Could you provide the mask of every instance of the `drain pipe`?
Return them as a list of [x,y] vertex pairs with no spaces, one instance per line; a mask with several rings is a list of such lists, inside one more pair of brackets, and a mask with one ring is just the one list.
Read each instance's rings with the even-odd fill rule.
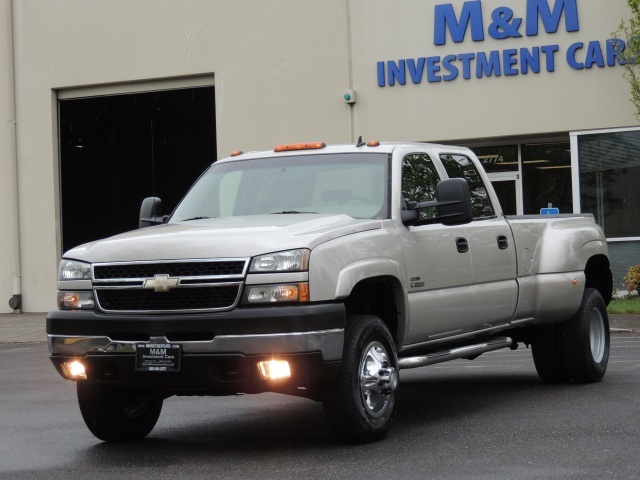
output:
[[6,77],[8,108],[9,117],[7,122],[8,144],[7,152],[8,156],[9,172],[8,180],[9,188],[9,230],[11,238],[10,250],[11,254],[12,288],[13,295],[9,301],[9,306],[13,309],[13,313],[22,313],[21,279],[20,244],[19,219],[18,173],[15,91],[13,16],[13,0],[4,0],[2,14],[5,19],[6,45],[6,60],[7,64]]

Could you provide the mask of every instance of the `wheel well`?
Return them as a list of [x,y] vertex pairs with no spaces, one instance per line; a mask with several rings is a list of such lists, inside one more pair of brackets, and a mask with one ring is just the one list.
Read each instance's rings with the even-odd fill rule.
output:
[[608,258],[604,255],[596,255],[589,259],[585,268],[586,288],[594,288],[600,291],[606,305],[610,303],[613,291],[613,279]]
[[399,316],[401,315],[396,298],[396,292],[401,292],[402,290],[398,280],[393,277],[376,277],[361,281],[354,287],[349,296],[345,301],[346,310],[347,316],[365,314],[374,315],[378,317],[387,325],[393,338],[398,341]]

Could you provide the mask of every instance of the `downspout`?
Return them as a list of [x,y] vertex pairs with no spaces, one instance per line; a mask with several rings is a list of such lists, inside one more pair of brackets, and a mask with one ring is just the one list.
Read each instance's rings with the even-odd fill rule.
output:
[[10,116],[7,122],[8,134],[8,145],[7,149],[9,168],[9,230],[11,238],[10,252],[11,250],[12,290],[13,294],[8,305],[13,309],[13,313],[20,313],[22,309],[21,282],[20,242],[19,219],[18,170],[16,113],[15,90],[14,51],[13,16],[13,0],[3,0],[3,6],[5,22],[7,57],[7,79],[8,112]]
[[[347,42],[347,57],[348,79],[348,89],[353,89],[353,70],[352,47],[352,28],[351,5],[351,0],[346,0]],[[349,112],[349,120],[350,142],[354,144],[356,135],[355,132],[355,104],[348,104]]]

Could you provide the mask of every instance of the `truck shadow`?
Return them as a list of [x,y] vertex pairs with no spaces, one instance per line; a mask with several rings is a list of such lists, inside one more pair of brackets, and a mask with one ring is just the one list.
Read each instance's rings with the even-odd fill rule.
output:
[[[279,457],[294,454],[303,458],[309,455],[324,457],[330,462],[335,455],[364,453],[384,455],[390,444],[411,443],[422,438],[430,442],[435,438],[455,445],[460,439],[461,432],[482,431],[491,423],[515,424],[522,413],[540,407],[540,402],[571,402],[570,390],[581,386],[550,386],[541,382],[535,373],[481,373],[450,369],[433,373],[423,369],[418,374],[405,375],[402,379],[397,414],[391,434],[384,441],[365,445],[345,445],[335,438],[325,422],[321,403],[274,394],[226,399],[197,399],[197,405],[189,405],[190,398],[175,399],[181,404],[172,406],[170,399],[157,427],[146,440],[132,444],[96,443],[81,454],[84,461],[98,468],[132,463],[140,467],[192,463],[199,464],[215,462],[217,466],[233,461],[257,466],[262,461],[270,462]],[[233,404],[241,398],[240,404]]]

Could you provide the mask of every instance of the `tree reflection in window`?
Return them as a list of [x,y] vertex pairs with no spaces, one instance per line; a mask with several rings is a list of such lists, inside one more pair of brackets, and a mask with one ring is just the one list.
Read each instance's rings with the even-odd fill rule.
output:
[[481,177],[475,166],[469,158],[463,155],[451,154],[442,154],[440,158],[450,178],[466,178],[470,191],[473,215],[475,219],[494,216],[494,212],[488,194],[487,190]]
[[[430,201],[435,199],[435,192],[436,186],[440,179],[434,165],[428,155],[424,154],[411,154],[404,157],[402,165],[402,192],[403,196],[406,201],[412,201],[420,203]],[[419,211],[419,216],[420,220],[429,219],[434,217],[438,214],[435,208],[426,208]]]

